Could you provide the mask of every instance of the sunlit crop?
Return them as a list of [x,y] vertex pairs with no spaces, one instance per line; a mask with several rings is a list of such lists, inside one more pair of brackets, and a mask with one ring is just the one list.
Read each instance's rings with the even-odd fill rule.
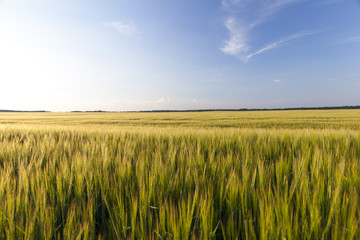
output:
[[0,239],[216,239],[360,239],[360,110],[333,110],[327,111],[234,112],[168,113],[0,113]]

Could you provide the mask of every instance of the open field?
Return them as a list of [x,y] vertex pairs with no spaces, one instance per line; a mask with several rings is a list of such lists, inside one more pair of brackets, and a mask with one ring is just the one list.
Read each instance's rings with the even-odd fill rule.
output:
[[0,124],[3,126],[25,125],[24,126],[34,125],[61,126],[91,126],[96,125],[97,128],[103,125],[107,130],[110,127],[120,128],[127,127],[146,127],[150,126],[157,127],[183,127],[206,128],[212,128],[216,127],[223,128],[260,128],[293,129],[297,128],[336,129],[343,129],[360,130],[360,110],[308,110],[304,111],[265,111],[243,112],[190,112],[186,113],[182,112],[172,113],[72,113],[0,113]]
[[0,113],[0,239],[215,239],[360,239],[360,110],[330,110],[326,111],[213,112],[173,113]]

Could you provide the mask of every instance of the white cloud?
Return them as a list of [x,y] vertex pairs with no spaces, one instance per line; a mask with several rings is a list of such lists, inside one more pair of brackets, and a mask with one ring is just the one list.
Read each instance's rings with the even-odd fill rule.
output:
[[194,103],[196,103],[198,101],[195,97],[192,101]]
[[278,83],[282,81],[281,79],[277,79],[273,80],[273,82]]
[[123,35],[129,37],[139,37],[140,33],[137,28],[134,22],[132,21],[131,21],[128,23],[118,21],[116,22],[108,22],[103,24],[106,26],[107,26],[111,27],[116,30]]
[[289,36],[281,40],[271,43],[256,51],[251,52],[250,36],[253,30],[256,26],[269,20],[271,16],[275,14],[291,4],[297,2],[304,0],[270,0],[266,1],[262,0],[222,0],[223,9],[227,12],[228,16],[225,21],[224,25],[229,32],[229,39],[224,42],[224,46],[219,48],[225,53],[236,57],[245,62],[246,62],[251,58],[266,51],[283,46],[288,41],[315,33],[309,33],[303,32]]
[[226,41],[224,47],[221,48],[222,51],[227,54],[237,56],[242,56],[249,51],[249,47],[247,41],[247,33],[249,30],[237,22],[236,18],[232,17],[230,17],[226,20],[225,25],[225,27],[229,30],[230,34],[230,39]]
[[252,58],[252,57],[262,53],[270,50],[276,48],[280,47],[284,45],[289,41],[295,39],[300,38],[305,36],[314,34],[319,33],[319,31],[317,32],[303,32],[295,34],[294,34],[283,39],[272,43],[267,45],[259,50],[256,51],[246,56],[245,61],[246,62]]
[[169,103],[171,101],[170,98],[166,98],[162,97],[158,100],[158,103]]

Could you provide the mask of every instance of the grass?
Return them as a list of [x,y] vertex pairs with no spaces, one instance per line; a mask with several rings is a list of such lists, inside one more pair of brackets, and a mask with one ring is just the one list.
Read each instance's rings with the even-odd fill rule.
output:
[[166,113],[0,113],[0,239],[359,239],[360,201],[360,110],[331,110],[325,111]]

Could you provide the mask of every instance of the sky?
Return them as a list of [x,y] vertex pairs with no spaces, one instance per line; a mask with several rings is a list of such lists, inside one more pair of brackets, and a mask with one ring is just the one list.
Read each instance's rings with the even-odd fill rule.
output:
[[152,110],[260,108],[308,107],[355,105],[360,105],[360,0],[150,0],[0,0],[0,109],[62,111],[85,110],[125,111]]

